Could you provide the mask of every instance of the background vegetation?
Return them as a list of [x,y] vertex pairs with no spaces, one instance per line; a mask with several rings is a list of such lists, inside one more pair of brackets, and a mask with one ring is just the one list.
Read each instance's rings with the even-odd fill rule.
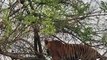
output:
[[86,44],[95,48],[103,51],[102,55],[106,55],[107,51],[107,23],[107,3],[106,1],[90,0],[89,1],[85,0],[0,0],[0,54],[4,55],[2,56],[7,56],[11,58],[12,59],[16,59],[31,60],[35,59],[40,60],[46,60],[47,55],[46,54],[44,47],[42,46],[43,44],[43,40],[46,39],[58,39],[62,40],[66,42],[73,42],[77,43]]

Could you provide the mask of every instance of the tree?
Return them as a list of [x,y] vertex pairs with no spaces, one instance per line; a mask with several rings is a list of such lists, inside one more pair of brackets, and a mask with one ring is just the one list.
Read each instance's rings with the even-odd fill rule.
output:
[[[80,0],[15,0],[10,0],[5,2],[3,1],[2,0],[3,7],[0,9],[2,14],[1,13],[1,18],[0,27],[1,35],[0,42],[1,54],[8,56],[14,59],[25,59],[27,60],[31,59],[36,59],[41,60],[45,59],[45,53],[43,52],[41,40],[47,36],[60,39],[59,36],[64,36],[68,38],[67,39],[62,37],[64,41],[68,41],[68,40],[72,41],[71,38],[74,40],[80,41],[81,43],[85,44],[99,48],[102,46],[106,49],[107,39],[106,36],[107,34],[105,33],[107,29],[106,24],[106,18],[101,19],[103,18],[101,17],[106,17],[106,13],[107,7],[106,5],[107,3],[103,1],[100,2],[96,1],[95,6],[93,5],[94,3],[93,1],[89,1],[87,2]],[[103,24],[103,26],[99,25],[102,24]],[[69,35],[71,37],[67,37]],[[104,28],[99,28],[102,27]],[[10,52],[8,51],[11,50]],[[5,6],[6,4],[6,8]],[[58,35],[59,33],[60,35]],[[95,25],[92,25],[93,24]],[[61,33],[63,34],[60,34]]]

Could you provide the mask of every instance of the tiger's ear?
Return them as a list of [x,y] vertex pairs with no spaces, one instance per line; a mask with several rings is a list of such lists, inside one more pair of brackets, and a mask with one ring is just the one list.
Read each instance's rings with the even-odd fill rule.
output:
[[45,40],[45,44],[47,45],[48,44],[48,40]]

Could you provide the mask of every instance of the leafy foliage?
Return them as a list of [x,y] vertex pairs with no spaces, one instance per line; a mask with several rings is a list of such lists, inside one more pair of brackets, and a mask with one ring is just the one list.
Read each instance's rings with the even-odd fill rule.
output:
[[84,15],[84,13],[86,13],[89,8],[90,4],[86,3],[85,5],[83,2],[74,2],[73,1],[72,6],[74,10],[73,10],[76,15]]
[[29,15],[25,17],[24,20],[24,24],[30,25],[34,22],[36,22],[36,17],[33,16],[33,15]]
[[[61,33],[66,33],[70,35],[69,39],[72,38],[75,40],[79,40],[84,43],[85,42],[93,41],[97,44],[96,40],[97,41],[100,41],[101,46],[103,43],[106,44],[105,42],[107,42],[106,40],[107,40],[105,36],[107,35],[101,36],[104,34],[101,32],[105,30],[101,30],[102,28],[100,30],[99,26],[105,24],[102,24],[103,23],[107,22],[105,21],[107,20],[101,17],[106,17],[107,3],[102,1],[99,4],[99,6],[96,5],[97,9],[93,8],[92,8],[94,4],[92,5],[91,3],[87,2],[85,3],[84,1],[80,0],[23,0],[23,3],[21,3],[21,0],[19,1],[12,1],[8,0],[7,2],[9,2],[7,8],[2,8],[1,12],[2,14],[2,19],[3,23],[5,26],[4,32],[1,37],[0,40],[5,40],[6,43],[5,44],[0,42],[1,47],[5,46],[10,47],[5,49],[9,50],[7,49],[11,49],[15,50],[10,46],[18,46],[18,48],[16,48],[16,51],[21,52],[26,52],[30,53],[34,52],[33,46],[34,46],[32,42],[40,39],[42,37],[38,36],[35,37],[39,39],[34,40],[33,35],[33,34],[35,35],[38,33],[38,35],[44,35],[48,36],[55,35]],[[95,36],[99,37],[99,35],[100,35],[101,39],[95,40],[93,40],[94,35]],[[100,20],[105,20],[104,22],[99,21]],[[35,26],[38,29],[34,29]],[[39,49],[40,46],[38,46],[37,49]],[[4,37],[8,39],[6,39],[2,38]],[[106,31],[106,27],[104,27],[105,29]],[[34,33],[35,31],[37,32],[35,33]],[[92,33],[95,32],[95,34]],[[95,25],[93,24],[96,23]],[[94,19],[94,23],[93,21]],[[102,23],[100,24],[100,22]],[[32,35],[32,31],[33,33]],[[100,34],[98,33],[102,33]],[[34,54],[33,56],[35,56]],[[20,59],[19,57],[18,59]],[[5,45],[2,45],[3,44]]]
[[51,19],[47,18],[48,19],[44,19],[46,20],[42,22],[44,23],[42,23],[44,28],[41,30],[41,32],[46,34],[47,35],[51,35],[55,33],[56,32],[55,28],[54,23],[52,23]]
[[104,10],[105,13],[107,9],[107,3],[102,1],[101,2],[101,7],[99,7],[103,10]]
[[5,25],[5,34],[4,32],[5,37],[9,37],[9,36],[12,32],[12,23],[10,19],[9,21],[9,11],[10,10],[6,9],[2,12],[4,12],[3,17],[3,21]]

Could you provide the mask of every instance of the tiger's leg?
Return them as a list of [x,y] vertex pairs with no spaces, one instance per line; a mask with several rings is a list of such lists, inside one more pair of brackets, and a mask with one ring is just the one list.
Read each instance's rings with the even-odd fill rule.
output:
[[85,57],[80,60],[96,60],[96,58],[94,57],[89,57],[91,58],[87,57]]
[[96,60],[96,58],[90,58],[92,59],[88,59],[91,60]]
[[71,57],[67,57],[66,60],[79,60],[79,58],[74,56],[69,56]]
[[61,60],[60,57],[56,56],[54,56],[53,55],[52,60]]

